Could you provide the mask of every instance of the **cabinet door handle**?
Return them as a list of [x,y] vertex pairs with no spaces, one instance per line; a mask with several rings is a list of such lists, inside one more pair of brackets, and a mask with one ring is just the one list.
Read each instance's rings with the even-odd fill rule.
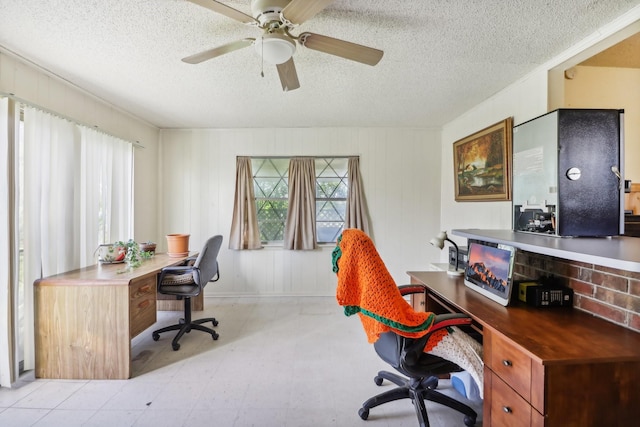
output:
[[513,365],[511,361],[507,360],[503,360],[503,365],[507,367],[511,367]]
[[146,299],[138,304],[138,308],[143,309],[141,308],[145,308],[150,305],[150,300]]
[[512,413],[512,409],[510,407],[504,406],[503,407],[503,412],[508,413]]

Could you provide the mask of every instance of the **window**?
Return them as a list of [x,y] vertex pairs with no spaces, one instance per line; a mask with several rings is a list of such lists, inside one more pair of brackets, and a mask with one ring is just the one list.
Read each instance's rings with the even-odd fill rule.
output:
[[[257,214],[261,240],[265,242],[282,242],[288,205],[288,178],[289,158],[252,158],[251,164],[253,175]],[[344,227],[348,190],[348,158],[338,157],[315,158],[316,180],[316,226],[318,243],[334,243]]]
[[344,227],[348,192],[349,187],[348,182],[348,158],[323,158],[316,160],[316,223],[318,239],[318,243],[324,243],[335,242]]
[[256,200],[256,207],[261,240],[264,242],[280,242],[283,240],[284,226],[287,210],[288,202],[288,167],[289,159],[285,158],[253,158],[251,167],[253,172],[254,186],[254,192]]
[[[128,238],[132,231],[133,148],[131,143],[29,105],[23,105],[24,123],[21,127],[20,164],[19,176],[20,182],[20,236],[24,250],[21,254],[21,272],[24,284],[30,284],[39,278],[95,264],[95,250],[98,244]],[[33,346],[35,332],[33,317],[33,286],[23,286],[24,311],[18,310],[23,329],[21,333],[24,345],[24,369],[33,369],[35,358]]]

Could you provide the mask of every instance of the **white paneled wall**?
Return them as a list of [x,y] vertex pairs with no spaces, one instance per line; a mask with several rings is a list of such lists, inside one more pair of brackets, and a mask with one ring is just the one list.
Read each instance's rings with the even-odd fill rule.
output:
[[297,155],[328,156],[359,155],[365,191],[373,227],[373,237],[380,253],[396,281],[403,283],[407,281],[406,270],[423,269],[439,258],[439,251],[428,244],[429,239],[438,232],[440,213],[440,134],[436,131],[412,129],[308,128],[285,129],[191,130],[162,130],[160,140],[160,234],[182,232],[191,234],[190,250],[198,250],[209,235],[222,234],[226,240],[220,255],[222,279],[216,285],[206,288],[209,295],[334,295],[335,277],[331,269],[332,244],[314,251],[288,251],[274,246],[255,251],[232,251],[227,249],[235,186],[236,156],[293,156]]

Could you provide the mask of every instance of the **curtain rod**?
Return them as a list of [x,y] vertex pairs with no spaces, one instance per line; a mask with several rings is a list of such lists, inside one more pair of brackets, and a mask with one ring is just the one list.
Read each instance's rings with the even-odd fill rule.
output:
[[0,90],[0,97],[6,97],[11,99],[22,104],[26,105],[30,107],[36,108],[53,115],[73,123],[77,125],[83,126],[97,131],[106,135],[126,141],[130,143],[137,148],[146,148],[138,141],[132,141],[128,139],[112,134],[103,130],[96,125],[91,125],[84,123],[65,115],[47,108],[23,99],[14,95],[13,93],[7,93]]
[[323,158],[344,159],[348,159],[354,157],[359,157],[359,155],[341,155],[343,156],[330,155],[320,156],[316,155],[312,156],[290,155],[271,156],[253,155],[238,155],[237,158],[240,157],[258,158],[265,159],[288,159],[298,157],[310,158],[319,159]]

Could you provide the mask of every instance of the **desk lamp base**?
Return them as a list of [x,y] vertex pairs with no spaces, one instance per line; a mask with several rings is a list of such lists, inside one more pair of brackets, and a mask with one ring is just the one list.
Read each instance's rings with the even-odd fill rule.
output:
[[448,269],[447,272],[448,275],[453,276],[461,276],[464,274],[464,270],[457,269],[457,270],[452,269]]

